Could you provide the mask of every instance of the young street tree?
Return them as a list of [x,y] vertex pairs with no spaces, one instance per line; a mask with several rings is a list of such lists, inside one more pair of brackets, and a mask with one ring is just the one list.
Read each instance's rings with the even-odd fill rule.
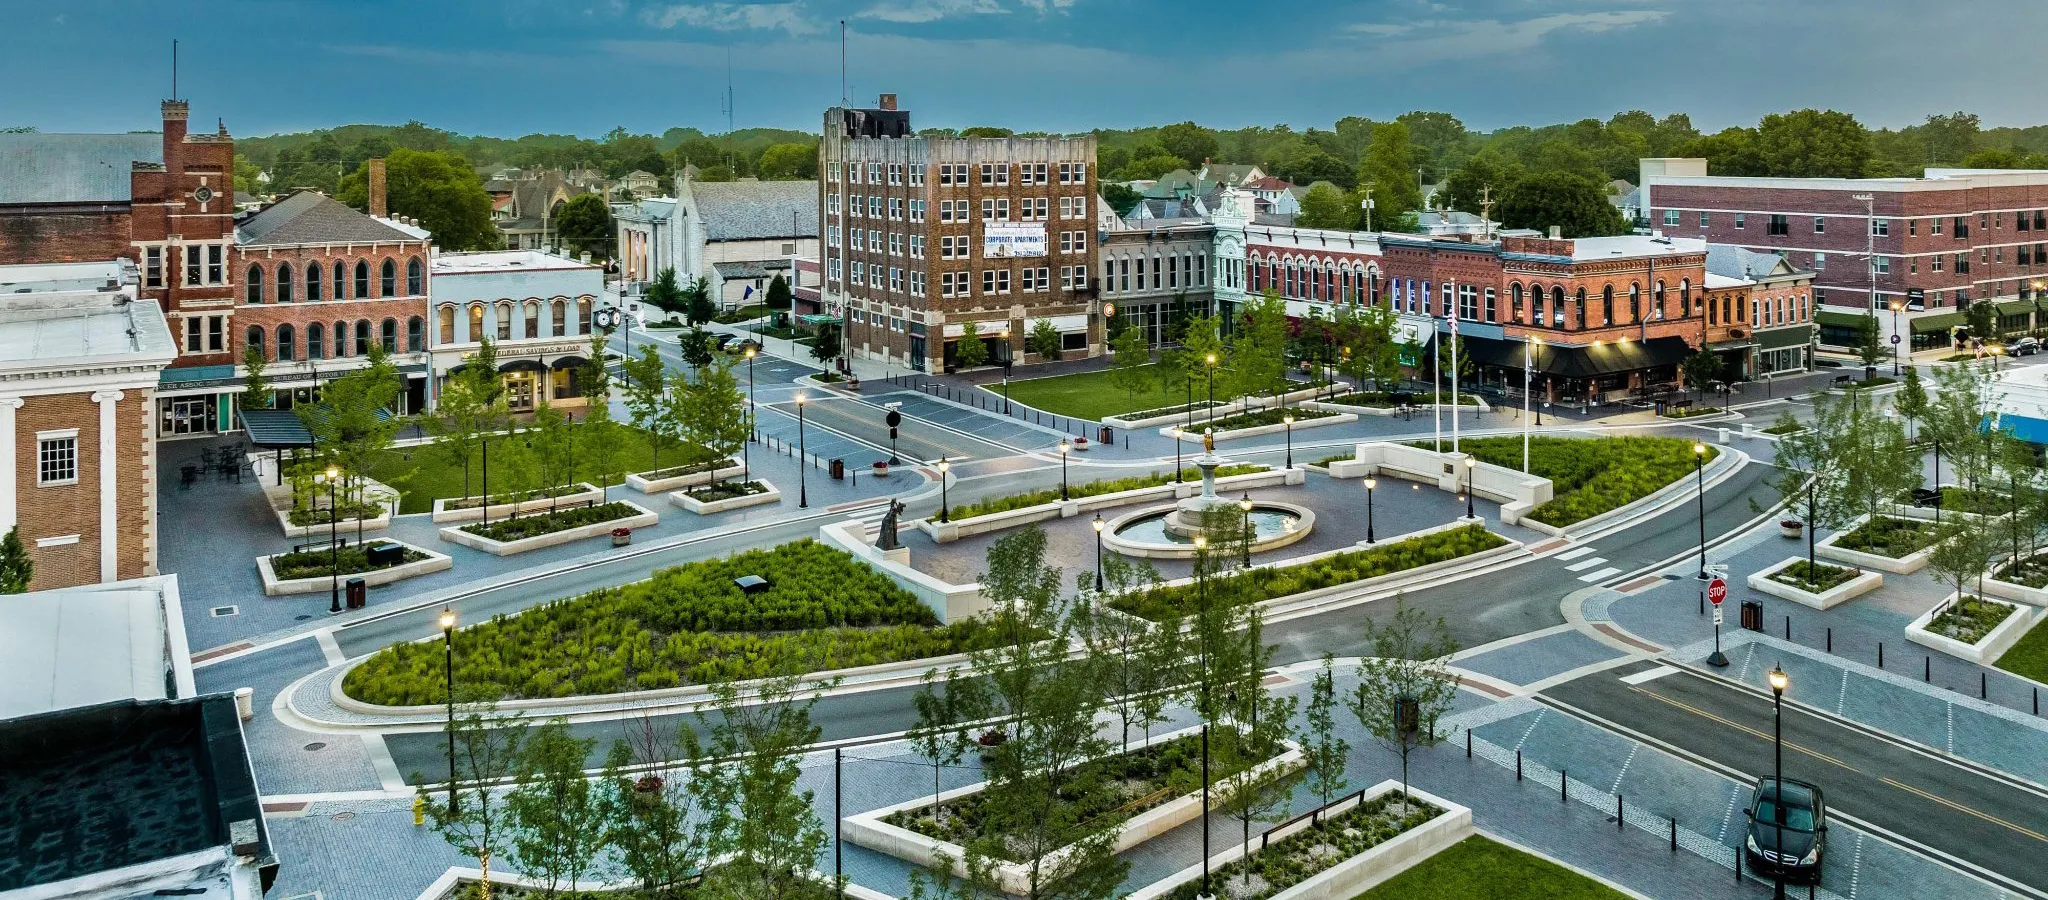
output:
[[668,415],[671,375],[654,347],[643,345],[640,357],[626,359],[622,365],[624,400],[633,424],[647,435],[653,451],[653,468],[660,469],[660,453],[668,443],[671,432]]
[[702,325],[711,321],[717,315],[718,307],[707,278],[700,275],[681,290],[681,297],[685,316],[690,325]]
[[1229,353],[1230,385],[1240,395],[1248,410],[1251,397],[1279,393],[1287,383],[1285,355],[1288,323],[1284,301],[1276,291],[1269,289],[1257,299],[1248,301],[1242,308],[1240,324],[1230,341]]
[[1113,360],[1110,378],[1112,385],[1124,389],[1127,394],[1127,403],[1134,401],[1135,392],[1143,388],[1148,380],[1148,375],[1144,368],[1151,363],[1150,350],[1140,329],[1135,325],[1127,325],[1122,331],[1116,334],[1111,342]]
[[979,681],[969,678],[940,677],[937,669],[925,672],[922,686],[912,700],[918,718],[907,736],[912,748],[931,762],[933,769],[933,799],[932,814],[935,823],[944,824],[944,810],[939,801],[944,767],[958,764],[976,742],[971,730],[972,723],[985,715],[988,701]]
[[1722,362],[1718,355],[1706,349],[1702,349],[1685,357],[1681,364],[1681,369],[1687,386],[1693,388],[1701,402],[1705,402],[1706,393],[1710,385],[1722,376]]
[[1456,679],[1448,670],[1449,658],[1460,649],[1442,618],[1430,619],[1422,610],[1406,606],[1405,599],[1399,598],[1393,615],[1382,622],[1365,619],[1365,642],[1373,650],[1359,665],[1359,682],[1347,702],[1356,719],[1381,745],[1401,758],[1403,803],[1408,799],[1409,763],[1414,749],[1439,744],[1446,736],[1435,731],[1438,718],[1449,711],[1456,694]]
[[842,339],[841,326],[836,323],[820,326],[811,346],[810,354],[814,360],[821,363],[828,362],[842,355]]
[[488,890],[492,860],[502,856],[512,830],[511,812],[506,800],[491,787],[517,774],[525,730],[511,717],[498,714],[492,704],[464,704],[450,728],[454,752],[458,797],[453,800],[423,783],[417,792],[434,828],[453,847],[478,861],[484,886]]
[[425,422],[437,439],[430,448],[445,458],[450,466],[460,466],[464,474],[464,497],[471,496],[470,467],[485,436],[502,428],[506,416],[501,385],[497,373],[495,345],[487,338],[481,341],[477,352],[466,357],[461,368],[451,374],[444,385],[435,411]]
[[726,860],[706,872],[704,885],[712,897],[814,898],[831,895],[807,873],[828,843],[827,833],[815,813],[812,792],[799,789],[802,750],[817,741],[820,731],[811,718],[811,710],[828,683],[805,684],[795,675],[764,680],[746,697],[732,683],[713,684],[714,709],[698,713],[699,727],[705,734],[703,752],[711,761],[691,784],[700,805],[712,815],[708,857]]
[[[531,428],[527,431],[528,455],[535,470],[537,487],[547,489],[569,484],[575,480],[574,470],[578,457],[576,442],[577,430],[562,411],[543,400],[536,409]],[[557,510],[556,493],[550,490],[550,512]]]
[[296,414],[312,436],[317,453],[344,472],[350,502],[359,502],[360,473],[366,472],[375,456],[390,447],[402,422],[389,410],[403,389],[402,379],[380,343],[370,344],[368,365],[325,383],[320,403],[295,407]]
[[672,748],[652,724],[644,724],[633,744],[615,743],[607,762],[608,772],[620,772],[629,762],[655,766],[657,771],[635,777],[616,776],[612,779],[621,801],[607,832],[607,841],[615,848],[620,867],[641,885],[648,896],[662,900],[681,900],[689,890],[687,883],[701,872],[708,858],[712,815],[699,804],[699,794],[691,787],[704,777],[710,762],[694,732],[684,728]]
[[265,373],[268,361],[262,349],[253,346],[246,349],[243,355],[243,364],[246,371],[243,391],[236,397],[238,409],[268,409],[274,401],[273,392]]
[[988,360],[988,353],[977,323],[969,321],[963,324],[961,335],[955,340],[954,365],[961,370],[977,368],[986,364]]
[[692,327],[678,337],[678,351],[684,361],[694,369],[700,370],[710,363],[714,355],[710,335],[700,327]]
[[586,404],[585,418],[579,427],[578,443],[582,446],[582,453],[596,470],[604,500],[608,501],[609,479],[615,475],[619,465],[621,434],[610,408],[611,382],[606,354],[607,336],[599,329],[591,334],[590,355],[576,373]]
[[[1840,528],[1859,516],[1881,513],[1920,485],[1919,454],[1906,443],[1902,426],[1895,420],[1877,413],[1867,392],[1854,388],[1839,396],[1824,395],[1816,399],[1811,427],[1781,437],[1777,451],[1781,473],[1770,481],[1790,509],[1803,511],[1808,540],[1808,572],[1812,572],[1814,531],[1821,527]],[[1787,414],[1779,424],[1794,421]]]
[[1996,398],[1990,376],[1990,367],[1980,363],[1965,362],[1938,368],[1935,373],[1936,393],[1924,414],[1923,434],[1938,443],[1940,452],[1952,463],[1959,479],[1974,489],[1981,478],[1987,475],[1996,459],[1995,446],[2005,432],[1982,427],[1984,418]]
[[[1098,682],[1120,723],[1122,744],[1129,745],[1133,726],[1146,729],[1158,721],[1163,706],[1159,697],[1177,666],[1172,662],[1179,635],[1175,630],[1136,616],[1120,614],[1098,605],[1082,604],[1076,606],[1076,630],[1090,658],[1098,667]],[[1158,575],[1149,564],[1117,555],[1105,557],[1103,568],[1107,595],[1115,596],[1144,591],[1158,584]],[[1083,594],[1093,590],[1093,572],[1083,570],[1075,576]]]
[[1894,406],[1906,420],[1909,440],[1915,439],[1914,424],[1925,417],[1928,413],[1930,401],[1916,367],[1909,365],[1904,370],[1903,385],[1895,400]]
[[1983,523],[1970,516],[1957,515],[1951,517],[1942,527],[1942,534],[1931,547],[1927,567],[1944,582],[1953,585],[1958,596],[1972,596],[1964,591],[1971,578],[1979,579],[1975,595],[1981,596],[1982,586],[1981,580],[1989,558],[1996,552],[1990,531]]
[[746,396],[734,373],[735,359],[721,356],[699,370],[695,383],[678,381],[676,389],[682,393],[680,412],[681,430],[686,446],[700,452],[707,471],[715,471],[719,465],[741,450],[751,433],[746,407]]
[[1063,345],[1061,334],[1049,319],[1038,319],[1033,325],[1028,335],[1026,344],[1028,351],[1037,355],[1041,361],[1056,361],[1061,359]]
[[1338,700],[1334,680],[1334,656],[1326,651],[1321,668],[1312,680],[1301,726],[1295,736],[1303,751],[1309,788],[1319,801],[1319,807],[1326,807],[1349,787],[1344,774],[1351,745],[1335,729],[1335,712]]
[[666,313],[680,314],[686,311],[685,299],[676,274],[673,268],[662,268],[646,289],[645,298],[647,303]]
[[1860,363],[1867,369],[1879,365],[1890,353],[1883,340],[1875,314],[1861,316],[1857,324],[1852,348]]
[[[1252,823],[1270,819],[1287,805],[1291,789],[1291,779],[1271,771],[1260,771],[1257,767],[1285,749],[1282,744],[1295,709],[1295,698],[1272,695],[1256,684],[1240,691],[1234,689],[1228,697],[1235,728],[1212,729],[1211,738],[1222,760],[1222,771],[1233,773],[1220,787],[1213,806],[1240,823],[1244,858],[1251,858]],[[1252,869],[1245,867],[1243,886],[1249,891]],[[1252,627],[1257,628],[1256,612]]]
[[33,577],[33,561],[20,538],[18,525],[9,529],[4,537],[0,537],[0,594],[20,594],[28,591]]
[[614,768],[595,781],[584,778],[585,761],[596,745],[595,739],[575,739],[565,721],[557,719],[534,729],[524,742],[513,789],[503,799],[513,834],[512,849],[522,874],[542,880],[544,897],[560,896],[566,883],[568,894],[582,896],[579,884],[592,872],[608,869],[613,851],[607,837],[608,827],[620,812],[619,776]]
[[764,303],[767,308],[772,311],[786,311],[792,308],[793,293],[787,280],[781,275],[777,274],[771,280],[765,292]]

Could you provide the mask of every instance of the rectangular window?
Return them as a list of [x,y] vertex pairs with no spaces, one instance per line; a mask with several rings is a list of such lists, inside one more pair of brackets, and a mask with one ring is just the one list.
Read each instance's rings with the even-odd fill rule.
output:
[[1004,221],[1010,220],[1010,201],[1006,198],[996,200],[996,208],[997,218]]
[[1011,286],[1011,273],[1007,270],[1001,270],[996,273],[997,277],[996,282],[996,292],[999,294],[1009,294]]
[[901,291],[903,288],[903,269],[896,267],[889,268],[889,289],[892,291]]
[[903,182],[903,168],[902,164],[890,163],[887,170],[889,185],[901,185]]
[[1825,234],[1826,222],[1824,217],[1813,217],[1813,234]]
[[827,214],[837,215],[840,210],[840,196],[836,193],[827,194]]
[[[912,270],[909,275],[911,296],[923,298],[926,294],[926,273],[919,270]],[[914,169],[913,175],[917,174]]]
[[1745,228],[1745,214],[1741,213],[1736,213],[1734,219],[1734,228],[1740,230]]
[[857,285],[865,281],[866,265],[860,261],[853,261],[850,267],[850,280]]
[[1813,254],[1813,267],[1814,271],[1819,272],[1825,271],[1827,262],[1827,254],[1818,252]]
[[863,217],[864,203],[862,196],[856,194],[849,196],[848,202],[849,208],[849,215],[853,217]]
[[1941,236],[1943,233],[1943,222],[1938,218],[1930,219],[1930,236]]
[[1881,218],[1871,219],[1871,233],[1873,236],[1882,237],[1889,235],[1889,219]]
[[995,184],[995,173],[997,167],[993,164],[983,163],[980,168],[980,183],[983,185],[991,185]]
[[908,173],[910,186],[922,186],[925,181],[925,169],[922,165],[910,167]]
[[184,319],[185,331],[184,352],[194,354],[203,352],[203,324],[202,317],[196,316],[189,316]]
[[949,272],[943,272],[941,275],[941,297],[950,297],[954,296],[955,290],[955,273]]
[[153,288],[162,287],[164,280],[164,247],[147,247],[144,252],[144,286]]
[[901,221],[904,217],[904,202],[902,198],[889,198],[888,203],[888,218],[891,220]]
[[1073,232],[1072,252],[1077,253],[1085,253],[1087,250],[1087,238],[1088,232],[1084,230]]
[[225,317],[219,315],[207,316],[207,352],[220,353],[226,350],[224,340]]
[[1890,258],[1879,256],[1872,259],[1873,270],[1876,275],[1888,275],[1890,270]]
[[889,254],[901,256],[904,252],[903,235],[891,232],[888,237]]
[[992,221],[995,217],[995,200],[990,198],[984,198],[981,202],[981,217],[982,221]]
[[201,251],[199,245],[182,245],[180,251],[184,266],[183,285],[196,285],[201,283],[202,268]]
[[869,217],[879,219],[883,218],[883,213],[882,198],[878,196],[870,196],[868,199],[868,213]]
[[835,248],[841,246],[841,234],[839,226],[835,225],[827,227],[827,246]]
[[882,242],[883,238],[883,232],[878,229],[868,231],[868,248],[870,252],[878,253],[882,252],[883,246]]
[[1698,215],[1698,227],[1703,228],[1709,227],[1710,219],[1710,213],[1702,211]]
[[1962,216],[1957,216],[1952,218],[1953,232],[1954,239],[1964,239],[1968,237],[1969,233],[1969,224],[1966,217]]
[[868,179],[869,183],[878,185],[882,183],[882,177],[883,167],[881,163],[872,162],[868,164]]
[[926,236],[914,234],[909,236],[909,254],[912,258],[919,259],[925,258]]
[[1665,227],[1677,227],[1680,222],[1680,212],[1677,210],[1666,210],[1663,217]]
[[1768,216],[1767,227],[1767,234],[1775,236],[1784,235],[1789,235],[1789,217],[1782,214],[1772,214]]
[[926,213],[927,201],[920,199],[914,199],[909,202],[909,221],[916,223],[923,223],[926,219]]
[[1944,270],[1944,260],[1940,255],[1930,256],[1930,271],[1933,273],[1942,273]]
[[1970,273],[1970,261],[1967,253],[1958,253],[1953,256],[1955,274],[1964,275]]
[[78,477],[77,431],[73,430],[68,433],[46,433],[38,436],[38,486],[51,486],[77,483]]
[[1917,226],[1917,220],[1913,219],[1908,219],[1908,236],[1917,236],[1918,231]]

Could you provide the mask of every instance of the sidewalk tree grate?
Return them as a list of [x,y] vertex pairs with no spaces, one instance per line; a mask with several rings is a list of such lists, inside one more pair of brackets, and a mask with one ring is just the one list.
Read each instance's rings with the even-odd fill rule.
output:
[[213,617],[225,617],[238,615],[239,611],[239,607],[235,605],[212,607],[209,614]]
[[318,751],[322,750],[327,746],[325,742],[316,742],[307,743],[303,749],[307,751]]

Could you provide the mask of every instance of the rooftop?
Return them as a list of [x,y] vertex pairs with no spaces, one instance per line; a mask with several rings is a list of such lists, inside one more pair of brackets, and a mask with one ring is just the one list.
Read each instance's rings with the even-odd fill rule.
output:
[[0,134],[0,204],[22,204],[100,202],[128,202],[131,198],[131,173],[135,162],[162,164],[162,135],[155,133],[111,134],[9,134]]
[[1706,252],[1706,241],[1702,239],[1678,238],[1663,238],[1646,235],[1623,235],[1619,236],[1578,238],[1573,240],[1573,261],[1578,262],[1607,259],[1661,256],[1674,254],[1701,253]]
[[459,253],[441,253],[434,256],[431,269],[436,278],[451,275],[497,273],[512,271],[527,271],[577,269],[596,270],[600,267],[576,259],[535,250],[506,250]]
[[10,677],[0,681],[0,719],[123,700],[158,700],[195,695],[175,575],[155,577],[0,597],[0,620],[9,624],[0,634],[0,657],[9,660]]
[[118,260],[106,262],[44,265],[0,266],[0,375],[19,370],[45,371],[66,366],[168,364],[177,352],[163,313],[153,301],[135,299],[136,274],[132,262]]
[[813,181],[782,181],[686,182],[686,188],[702,221],[707,241],[734,241],[817,236],[819,208],[818,183]]
[[418,241],[425,238],[426,231],[386,219],[375,218],[315,191],[303,190],[293,193],[242,220],[237,227],[237,244],[244,247],[301,245],[308,244],[385,243]]

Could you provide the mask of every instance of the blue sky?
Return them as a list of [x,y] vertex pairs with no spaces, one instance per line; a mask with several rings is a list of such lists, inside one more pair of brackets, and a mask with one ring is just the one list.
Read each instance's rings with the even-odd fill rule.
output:
[[1564,121],[1631,108],[1689,112],[1702,128],[1751,123],[1763,112],[1806,106],[1845,108],[1870,125],[1909,125],[1929,113],[1968,108],[1990,125],[2048,123],[2048,93],[2034,89],[2017,64],[2039,54],[2029,43],[2048,33],[2048,3],[2034,0],[1432,0],[890,0],[325,0],[0,0],[13,39],[0,57],[0,125],[31,124],[48,131],[113,131],[155,127],[154,102],[168,92],[170,35],[183,40],[181,87],[199,123],[221,118],[240,136],[348,123],[420,120],[455,131],[513,136],[533,132],[659,131],[679,124],[720,131],[728,54],[736,87],[738,125],[817,129],[820,110],[840,99],[839,20],[848,21],[851,94],[859,104],[896,91],[918,126],[996,124],[1023,129],[1080,130],[1195,119],[1209,125],[1324,125],[1345,114],[1385,118],[1415,108],[1449,110],[1475,128]]

